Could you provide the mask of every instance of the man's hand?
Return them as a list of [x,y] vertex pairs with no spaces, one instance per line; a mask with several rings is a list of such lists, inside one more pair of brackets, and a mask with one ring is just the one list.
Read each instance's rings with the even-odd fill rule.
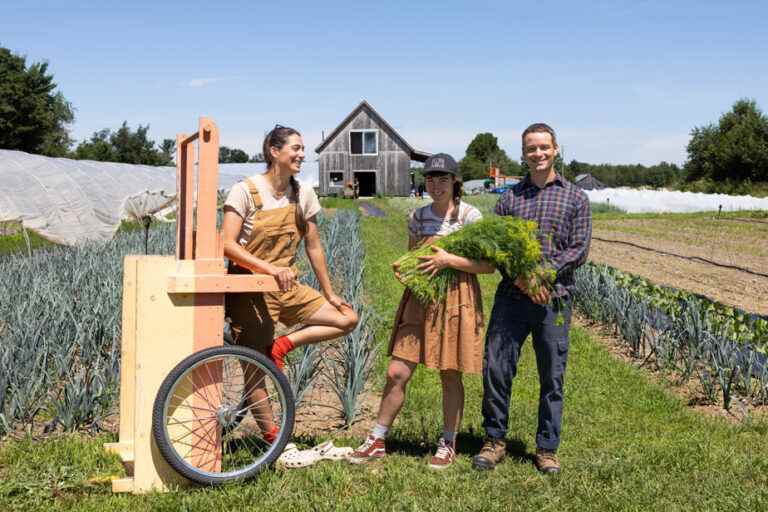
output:
[[436,273],[443,269],[451,266],[451,261],[452,255],[443,249],[433,245],[431,248],[435,255],[419,256],[419,259],[424,261],[416,267],[424,273],[429,273],[431,279]]
[[551,293],[546,284],[545,284],[535,274],[530,276],[518,276],[514,284],[536,304],[541,305],[547,304],[550,299]]

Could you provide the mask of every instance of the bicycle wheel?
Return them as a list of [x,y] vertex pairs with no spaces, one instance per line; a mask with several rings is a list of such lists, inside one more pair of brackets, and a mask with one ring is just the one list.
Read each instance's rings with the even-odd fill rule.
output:
[[[160,452],[171,467],[188,479],[199,484],[214,485],[252,477],[277,459],[291,436],[294,424],[295,405],[288,380],[266,356],[249,348],[237,346],[224,346],[202,350],[184,359],[165,378],[156,396],[153,412],[153,435]],[[278,436],[270,443],[263,435],[275,428],[279,429]]]

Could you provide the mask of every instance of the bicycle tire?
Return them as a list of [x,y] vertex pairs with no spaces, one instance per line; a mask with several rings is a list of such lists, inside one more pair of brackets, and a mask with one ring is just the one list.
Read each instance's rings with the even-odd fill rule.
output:
[[[174,470],[192,482],[203,485],[218,485],[251,478],[273,463],[279,457],[292,435],[295,416],[295,403],[290,385],[284,374],[264,355],[247,347],[237,346],[221,346],[203,350],[189,356],[176,365],[166,377],[158,390],[154,403],[152,433],[157,446],[162,456]],[[269,378],[278,396],[281,413],[278,437],[271,443],[266,443],[265,452],[252,463],[243,468],[231,471],[208,471],[195,467],[175,447],[180,444],[180,439],[172,439],[168,429],[169,419],[168,414],[172,397],[177,401],[180,396],[173,393],[184,378],[194,378],[194,372],[205,364],[228,356],[254,364],[256,369],[266,374],[263,379]],[[194,419],[181,422],[177,420],[175,424],[208,421],[214,421],[222,445],[221,453],[226,452],[226,447],[231,440],[225,443],[224,439],[242,426],[243,416],[240,411],[230,412],[229,416],[233,417],[229,426],[221,424],[216,410],[216,420],[204,420]],[[202,409],[186,405],[187,410]],[[245,449],[250,452],[251,444]],[[182,408],[177,404],[176,411]],[[196,410],[190,414],[199,414]],[[243,386],[244,390],[246,386],[245,380]]]

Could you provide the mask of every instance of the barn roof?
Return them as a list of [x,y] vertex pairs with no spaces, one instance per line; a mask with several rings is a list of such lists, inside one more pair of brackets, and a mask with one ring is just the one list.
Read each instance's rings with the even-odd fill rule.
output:
[[597,190],[604,189],[605,185],[596,178],[589,173],[581,174],[575,177],[574,183],[584,190]]
[[415,161],[424,162],[432,154],[414,149],[367,101],[363,100],[357,107],[351,111],[338,126],[326,137],[322,143],[315,148],[315,153],[320,153],[344,128],[361,110],[366,109],[373,118],[381,125],[388,129],[396,139],[400,141],[410,154],[410,158]]

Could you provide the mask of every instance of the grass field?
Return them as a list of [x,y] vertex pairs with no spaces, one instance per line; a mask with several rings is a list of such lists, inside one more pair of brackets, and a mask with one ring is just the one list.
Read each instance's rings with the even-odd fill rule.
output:
[[[738,425],[696,414],[659,384],[648,381],[644,373],[616,359],[584,329],[572,329],[561,457],[565,471],[555,478],[538,475],[531,462],[536,421],[538,386],[532,348],[526,344],[513,394],[508,441],[509,458],[493,472],[479,473],[470,468],[470,459],[482,443],[480,404],[482,389],[479,377],[465,378],[467,401],[464,425],[458,441],[459,463],[442,473],[432,472],[425,466],[441,429],[440,384],[436,372],[420,369],[413,379],[406,404],[394,428],[387,446],[392,453],[386,460],[361,468],[338,462],[290,472],[268,471],[255,481],[213,489],[183,489],[163,494],[140,496],[110,494],[109,477],[124,474],[117,459],[102,452],[101,444],[115,436],[60,435],[46,440],[5,440],[0,447],[0,510],[76,510],[106,512],[113,510],[365,510],[636,510],[763,510],[768,508],[768,457],[764,449],[768,423],[749,419]],[[365,217],[362,226],[367,253],[365,283],[368,296],[378,310],[391,318],[403,289],[392,277],[389,266],[406,246],[405,218],[384,199],[372,202],[391,214],[383,218]],[[481,279],[486,315],[490,314],[497,277],[488,276]],[[357,445],[359,438],[337,438],[337,444]],[[382,327],[377,337],[383,344],[387,341],[388,327]],[[386,364],[383,359],[378,368],[378,387]]]
[[53,245],[53,244],[33,231],[26,230],[26,237],[24,231],[18,223],[4,223],[3,227],[14,234],[0,235],[0,255],[16,252],[21,252],[25,253],[36,250],[36,249]]

